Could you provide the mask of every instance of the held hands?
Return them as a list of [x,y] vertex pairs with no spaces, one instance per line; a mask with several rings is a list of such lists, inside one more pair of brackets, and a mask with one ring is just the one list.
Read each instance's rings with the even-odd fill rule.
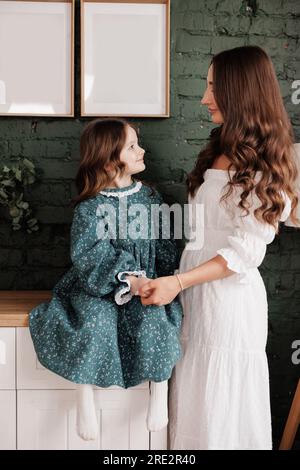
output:
[[139,295],[138,292],[139,289],[150,281],[152,279],[150,279],[146,277],[138,277],[133,275],[130,275],[125,277],[129,280],[131,287],[131,293],[134,295]]
[[181,290],[180,284],[176,276],[175,275],[171,276],[167,276],[158,278],[154,280],[148,280],[144,285],[139,288],[138,293],[141,297],[141,301],[143,305],[155,305],[160,306],[168,304],[176,297]]

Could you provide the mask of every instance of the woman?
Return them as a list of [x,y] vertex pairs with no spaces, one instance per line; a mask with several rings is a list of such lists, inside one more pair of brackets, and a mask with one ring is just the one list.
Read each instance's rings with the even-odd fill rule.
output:
[[265,350],[267,335],[267,299],[264,284],[257,268],[262,263],[266,250],[266,245],[272,242],[278,230],[278,222],[286,219],[289,215],[296,221],[295,210],[298,199],[294,189],[297,172],[292,153],[293,136],[291,126],[285,111],[273,66],[266,53],[258,47],[247,46],[221,52],[213,58],[208,71],[207,88],[201,103],[209,107],[213,123],[220,125],[213,130],[206,148],[200,152],[194,169],[188,176],[189,203],[191,209],[198,204],[204,205],[204,245],[195,251],[188,242],[181,259],[179,275],[163,277],[149,282],[140,289],[143,304],[166,305],[182,290],[181,297],[184,313],[182,335],[183,357],[178,363],[172,378],[170,400],[170,437],[172,449],[272,449],[268,368]]

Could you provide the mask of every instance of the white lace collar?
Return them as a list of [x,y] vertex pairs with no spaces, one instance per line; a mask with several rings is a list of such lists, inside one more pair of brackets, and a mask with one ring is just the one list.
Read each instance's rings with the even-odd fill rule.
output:
[[100,191],[100,194],[104,195],[108,197],[116,197],[121,198],[127,196],[128,196],[137,192],[141,189],[142,185],[143,184],[139,181],[138,181],[127,187],[123,188],[113,188]]

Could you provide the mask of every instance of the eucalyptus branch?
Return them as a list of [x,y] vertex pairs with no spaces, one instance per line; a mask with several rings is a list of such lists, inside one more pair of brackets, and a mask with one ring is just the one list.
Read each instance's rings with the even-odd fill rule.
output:
[[12,220],[12,229],[16,231],[24,227],[28,233],[29,233],[39,230],[38,222],[37,219],[32,216],[32,210],[30,207],[28,202],[24,201],[24,190],[36,181],[36,172],[34,164],[30,160],[23,158],[11,167],[4,165],[0,170],[0,205],[7,207],[9,212],[9,215]]

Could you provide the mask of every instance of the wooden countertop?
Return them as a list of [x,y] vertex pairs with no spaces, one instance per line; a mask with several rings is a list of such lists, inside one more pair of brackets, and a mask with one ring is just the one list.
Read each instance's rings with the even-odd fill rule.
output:
[[50,300],[52,293],[51,291],[0,291],[0,327],[24,327],[28,326],[28,314],[34,307],[43,302]]

